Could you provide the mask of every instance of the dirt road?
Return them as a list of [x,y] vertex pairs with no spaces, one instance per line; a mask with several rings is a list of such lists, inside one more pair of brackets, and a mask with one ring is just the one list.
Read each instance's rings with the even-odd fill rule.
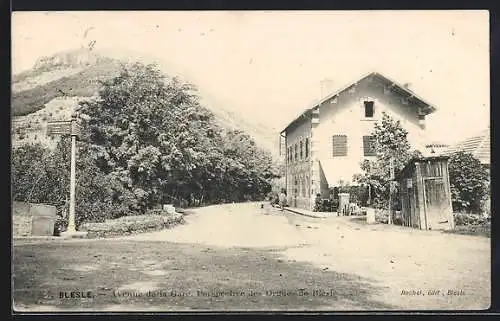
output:
[[171,231],[163,231],[135,236],[134,238],[175,242],[198,243],[226,247],[288,247],[281,254],[284,258],[311,263],[323,269],[331,269],[337,272],[353,274],[372,280],[387,289],[377,294],[379,300],[406,309],[487,309],[490,304],[491,281],[490,264],[490,239],[485,237],[446,234],[439,231],[424,231],[398,226],[378,225],[368,225],[356,217],[310,218],[285,211],[281,212],[267,206],[263,211],[257,203],[213,206],[197,210],[195,215],[187,216],[188,223]]
[[[167,230],[107,240],[79,240],[15,246],[14,261],[15,287],[22,291],[27,288],[41,290],[53,283],[51,290],[56,291],[64,285],[74,288],[82,283],[96,287],[106,283],[108,288],[121,287],[138,288],[161,287],[192,289],[209,288],[240,290],[259,289],[264,292],[268,289],[293,290],[302,287],[326,291],[315,296],[296,298],[275,295],[259,297],[253,296],[252,300],[222,297],[214,301],[193,297],[186,301],[175,298],[170,301],[127,301],[131,310],[172,309],[218,309],[281,309],[362,310],[395,309],[425,310],[486,309],[490,304],[490,238],[449,234],[436,231],[422,231],[403,227],[383,225],[368,225],[356,217],[311,218],[269,208],[261,209],[258,203],[246,203],[211,206],[194,210],[192,214],[186,216],[186,224]],[[116,298],[102,303],[106,309],[128,309],[124,303],[117,303]],[[74,279],[58,272],[57,268],[66,268],[69,264],[80,279]],[[69,304],[52,298],[45,303],[60,307]],[[37,299],[24,297],[18,292],[18,302],[29,303]],[[329,290],[336,292],[335,296],[327,297]],[[90,302],[89,307],[95,307],[96,303]]]

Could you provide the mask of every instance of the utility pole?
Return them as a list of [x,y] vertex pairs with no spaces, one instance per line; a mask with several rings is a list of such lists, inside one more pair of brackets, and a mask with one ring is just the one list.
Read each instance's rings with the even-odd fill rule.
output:
[[48,135],[71,135],[71,157],[70,180],[70,200],[69,205],[68,226],[66,232],[61,233],[61,236],[74,237],[83,237],[87,234],[84,232],[76,232],[76,217],[75,213],[76,193],[76,139],[80,134],[80,127],[77,123],[77,119],[76,115],[72,115],[71,120],[67,121],[53,121],[48,123],[47,128]]
[[389,190],[389,201],[388,210],[389,208],[388,224],[392,224],[392,190],[393,180],[395,175],[394,170],[394,160],[392,156],[391,155],[390,162],[390,166],[389,164],[390,169],[390,173]]
[[75,233],[76,231],[75,203],[76,175],[76,137],[77,135],[75,125],[76,127],[76,115],[72,115],[71,124],[71,161],[70,184],[70,196],[69,213],[67,233]]

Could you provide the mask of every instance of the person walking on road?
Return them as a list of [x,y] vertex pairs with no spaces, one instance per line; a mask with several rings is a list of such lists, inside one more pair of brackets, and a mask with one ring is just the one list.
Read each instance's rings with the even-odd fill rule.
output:
[[279,196],[279,202],[280,210],[283,211],[286,203],[286,195],[284,190],[282,190]]

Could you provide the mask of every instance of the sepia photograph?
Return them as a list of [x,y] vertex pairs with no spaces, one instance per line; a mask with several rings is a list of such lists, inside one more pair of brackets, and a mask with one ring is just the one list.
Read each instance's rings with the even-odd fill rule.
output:
[[20,313],[43,312],[256,312],[477,311],[490,309],[491,299],[490,61],[489,11],[483,10],[383,10],[333,11],[13,11],[11,17],[11,216],[12,220],[11,275],[12,312]]

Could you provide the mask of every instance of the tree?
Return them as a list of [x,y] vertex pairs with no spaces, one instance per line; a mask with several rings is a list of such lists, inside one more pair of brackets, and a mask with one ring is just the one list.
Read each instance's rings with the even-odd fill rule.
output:
[[[391,159],[395,174],[402,169],[410,159],[421,156],[420,151],[412,150],[407,138],[408,132],[401,126],[400,121],[392,119],[388,114],[384,113],[382,119],[375,124],[372,134],[373,138],[373,147],[376,153],[376,160],[364,160],[361,164],[362,173],[354,176],[353,181],[370,187],[370,196],[373,206],[379,208],[387,208],[389,200],[389,184],[391,180],[390,166],[391,168]],[[397,198],[393,198],[393,202],[397,202]]]
[[[68,137],[63,137],[58,143],[54,150],[50,150],[39,144],[24,145],[12,150],[12,178],[13,200],[40,203],[56,206],[60,215],[64,217],[69,208],[70,142]],[[76,186],[76,222],[78,227],[83,221],[102,221],[107,218],[111,218],[126,215],[130,212],[128,200],[133,200],[115,179],[99,170],[84,145],[78,144]]]
[[[40,144],[26,144],[13,149],[11,159],[11,178],[13,199],[19,201],[34,202],[34,203],[51,201],[52,202],[59,203],[61,199],[60,188],[59,184],[64,183],[63,178],[63,173],[65,169],[61,164],[57,167],[51,162],[50,153]],[[49,172],[52,178],[48,180]],[[60,169],[54,173],[56,168]]]
[[449,160],[449,174],[452,202],[453,210],[460,212],[473,212],[478,213],[480,212],[481,202],[485,195],[489,192],[488,187],[488,173],[481,164],[479,160],[475,158],[472,154],[461,151],[451,154]]
[[[123,65],[118,77],[103,82],[97,98],[81,102],[76,111],[83,129],[81,138],[77,142],[76,220],[78,225],[83,222],[100,221],[125,215],[144,213],[148,209],[158,204],[188,202],[193,204],[201,202],[210,203],[262,198],[270,189],[270,180],[277,175],[270,154],[259,148],[250,136],[240,131],[226,131],[217,124],[212,113],[199,104],[194,86],[163,75],[156,66],[137,64]],[[61,213],[67,211],[69,194],[70,145],[69,138],[64,136],[52,152],[40,145],[26,145],[13,150],[12,161],[12,186],[15,200],[56,205]]]
[[227,196],[241,201],[246,195],[253,198],[267,188],[266,180],[272,176],[269,166],[271,158],[260,150],[249,136],[242,133],[226,132],[216,124],[214,115],[200,104],[195,87],[176,78],[171,78],[161,73],[155,65],[136,64],[124,65],[119,75],[112,80],[104,82],[97,99],[81,103],[78,109],[86,135],[84,139],[90,147],[89,153],[95,156],[96,163],[100,170],[119,179],[126,188],[132,192],[137,200],[137,211],[142,212],[159,203],[198,199],[213,202],[227,200]]

